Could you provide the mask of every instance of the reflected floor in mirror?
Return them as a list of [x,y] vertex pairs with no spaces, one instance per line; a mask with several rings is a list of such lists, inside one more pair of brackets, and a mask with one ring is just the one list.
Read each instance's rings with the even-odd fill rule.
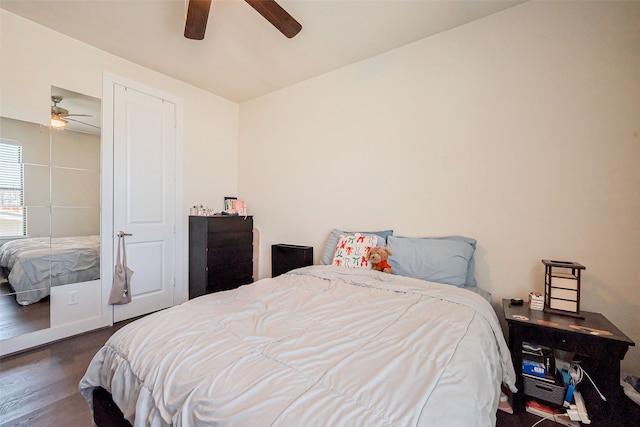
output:
[[50,305],[49,296],[37,303],[24,306],[18,304],[14,295],[10,295],[13,291],[10,285],[5,278],[0,276],[0,340],[2,340],[50,327]]

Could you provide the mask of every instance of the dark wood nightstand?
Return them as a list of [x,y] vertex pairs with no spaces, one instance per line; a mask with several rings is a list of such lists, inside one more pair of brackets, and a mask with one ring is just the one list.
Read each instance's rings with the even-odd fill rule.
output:
[[631,345],[635,347],[635,343],[600,313],[581,311],[582,319],[548,313],[529,309],[527,304],[517,306],[511,304],[510,299],[503,299],[503,308],[509,331],[508,341],[516,373],[516,385],[519,391],[514,396],[514,411],[519,412],[524,411],[526,400],[522,372],[522,345],[523,341],[575,353],[574,361],[581,361],[580,365],[593,380],[607,401],[602,401],[588,379],[584,378],[577,388],[583,396],[590,418],[596,421],[605,421],[615,417],[617,411],[621,411],[627,398],[620,385],[620,363]]

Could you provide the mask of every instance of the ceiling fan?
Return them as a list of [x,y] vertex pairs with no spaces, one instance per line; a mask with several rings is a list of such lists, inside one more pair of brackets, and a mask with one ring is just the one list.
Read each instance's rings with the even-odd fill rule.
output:
[[57,105],[63,100],[63,97],[54,95],[50,97],[53,103],[51,107],[51,116],[50,123],[51,127],[58,128],[64,128],[68,123],[68,118],[72,116],[77,116],[92,117],[91,115],[85,114],[70,114],[68,110]]
[[[292,38],[299,33],[302,27],[299,23],[274,0],[244,0],[252,7],[288,38]],[[184,36],[189,39],[200,40],[204,38],[211,2],[211,0],[189,0],[186,21]]]

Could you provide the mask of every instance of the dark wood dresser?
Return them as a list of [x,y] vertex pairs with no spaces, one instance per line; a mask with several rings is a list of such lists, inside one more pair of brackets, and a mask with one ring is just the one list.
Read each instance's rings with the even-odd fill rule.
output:
[[253,282],[253,218],[240,216],[189,216],[189,299],[209,293],[232,289]]

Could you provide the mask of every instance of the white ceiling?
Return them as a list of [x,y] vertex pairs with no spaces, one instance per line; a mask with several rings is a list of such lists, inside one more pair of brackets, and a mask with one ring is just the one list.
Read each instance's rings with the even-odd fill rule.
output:
[[199,87],[235,102],[245,101],[344,66],[360,61],[423,38],[498,12],[526,0],[280,0],[279,4],[302,24],[302,31],[292,39],[287,39],[243,0],[213,0],[205,39],[200,42],[183,38],[184,26],[185,0],[0,0],[0,6],[4,9],[108,52]]

